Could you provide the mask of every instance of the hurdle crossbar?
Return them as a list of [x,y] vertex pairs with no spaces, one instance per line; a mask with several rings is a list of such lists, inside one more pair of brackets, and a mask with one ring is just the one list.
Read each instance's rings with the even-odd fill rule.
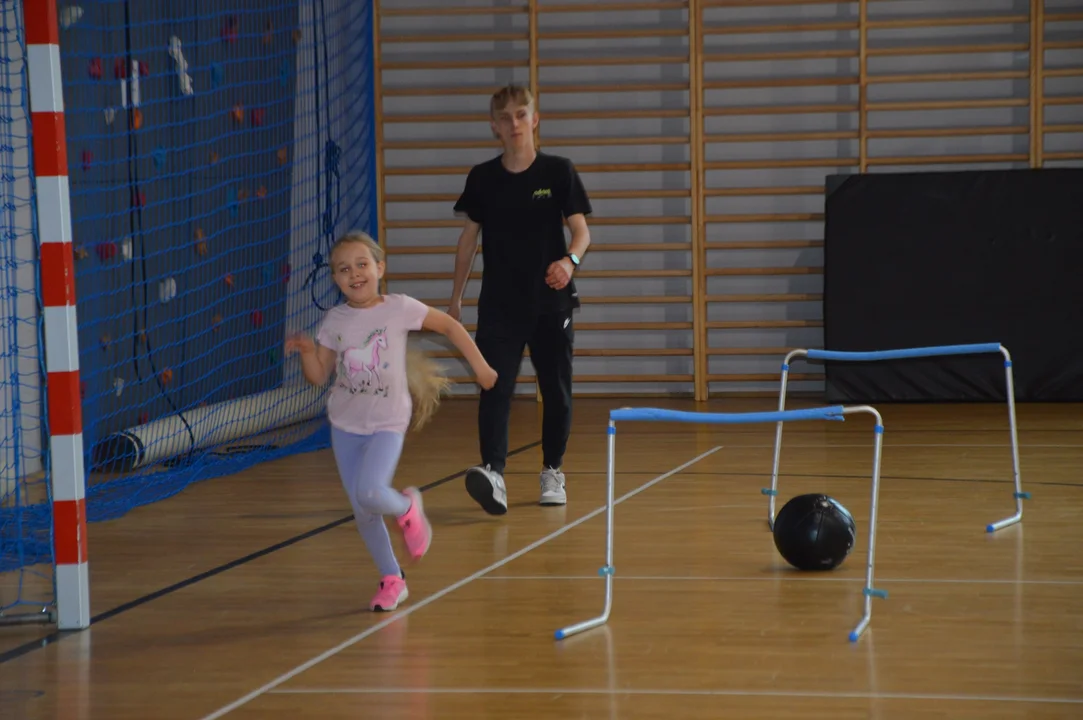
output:
[[[986,525],[987,532],[991,533],[1021,521],[1023,512],[1022,500],[1030,498],[1030,494],[1022,491],[1021,482],[1012,363],[1008,350],[999,343],[984,343],[926,347],[877,351],[833,351],[818,349],[795,349],[786,354],[782,367],[778,411],[785,411],[787,384],[790,367],[794,359],[802,356],[810,360],[853,362],[944,356],[1001,353],[1004,359],[1014,482],[1015,513],[1009,517]],[[773,530],[776,507],[783,422],[779,421],[776,425],[773,465],[770,488],[764,488],[760,491],[768,497],[768,524]]]
[[863,616],[849,635],[850,641],[856,641],[868,626],[871,619],[871,601],[873,597],[887,598],[887,592],[873,588],[876,527],[878,505],[883,429],[882,418],[877,410],[870,406],[837,406],[773,412],[707,413],[651,408],[621,408],[610,412],[607,435],[606,564],[598,570],[605,583],[604,605],[601,614],[596,617],[558,629],[555,633],[555,639],[560,640],[605,624],[611,613],[613,600],[614,550],[613,514],[614,508],[616,425],[617,421],[632,422],[654,421],[708,424],[737,424],[819,420],[832,421],[843,421],[846,415],[857,413],[871,414],[875,419],[874,448],[865,585],[863,589],[864,603]]

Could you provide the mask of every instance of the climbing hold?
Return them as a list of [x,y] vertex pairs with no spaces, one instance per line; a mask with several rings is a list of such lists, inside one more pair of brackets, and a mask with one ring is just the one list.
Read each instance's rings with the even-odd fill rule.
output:
[[146,425],[149,421],[149,412],[144,411],[139,414],[139,421],[138,419],[140,425]]
[[195,244],[195,252],[200,256],[205,256],[208,251],[208,244],[204,241],[200,241]]
[[217,152],[211,151],[210,156],[210,164],[214,164],[218,162],[219,156]]
[[58,9],[59,11],[57,14],[58,21],[61,27],[66,30],[80,20],[84,13],[83,8],[77,5],[68,5]]
[[234,279],[232,274],[225,274],[224,281],[229,288],[233,288],[234,284]]
[[104,119],[107,125],[112,125],[115,119],[116,112],[115,108],[110,107],[103,110]]
[[283,265],[283,282],[288,283],[290,279],[291,275],[291,266],[288,262]]
[[212,330],[216,333],[219,329],[219,327],[222,322],[223,318],[220,314],[215,314],[212,319]]
[[127,79],[127,65],[123,57],[117,57],[114,61],[114,75],[115,79]]
[[257,191],[257,197],[261,199],[266,197],[267,193],[266,187],[261,185]]
[[79,260],[85,259],[89,256],[89,252],[84,247],[80,245],[74,249],[73,253],[76,259]]
[[82,168],[84,172],[89,171],[92,165],[93,159],[93,153],[89,150],[83,150],[81,154]]
[[265,30],[263,40],[264,44],[270,45],[273,42],[274,30],[273,22],[269,19],[265,22]]
[[269,284],[273,280],[273,276],[274,272],[272,267],[269,265],[265,265],[262,269],[261,273],[264,281]]
[[96,251],[99,258],[102,262],[104,262],[115,257],[117,250],[116,242],[107,242],[99,243],[96,247]]
[[133,256],[133,243],[131,237],[125,237],[120,244],[120,253],[123,260],[130,261]]
[[238,34],[238,20],[234,15],[224,20],[221,31],[221,36],[224,41],[231,43],[237,42]]
[[262,326],[263,322],[263,315],[262,311],[258,310],[254,310],[251,314],[251,321],[253,326],[257,328]]
[[144,119],[142,111],[138,108],[133,108],[132,115],[132,128],[136,130],[141,129],[144,123]]
[[161,169],[166,163],[168,152],[165,148],[160,146],[152,153],[154,164],[157,169]]
[[268,352],[269,359],[272,365],[278,363],[278,351],[272,347]]
[[137,190],[133,188],[131,201],[133,206],[138,207],[144,207],[146,204],[146,199],[145,194],[142,190]]
[[104,352],[108,347],[111,341],[111,336],[107,333],[100,335],[99,341],[99,345]]
[[288,160],[288,149],[284,147],[277,150],[277,158],[280,164],[285,164]]
[[113,383],[114,388],[115,396],[119,398],[121,396],[125,383],[124,379],[119,377],[115,377]]
[[147,346],[147,337],[145,329],[140,329],[137,336],[141,346]]
[[222,84],[224,77],[224,71],[223,66],[219,63],[216,62],[211,64],[210,68],[211,70],[211,75],[212,87],[217,87]]
[[302,29],[295,29],[292,34],[292,37],[295,44],[300,42],[303,36]]
[[175,278],[171,277],[167,277],[159,283],[159,296],[162,303],[168,302],[176,297],[177,291],[177,284]]
[[281,62],[279,72],[280,84],[283,88],[288,87],[291,73],[291,67],[289,59],[284,58]]
[[196,227],[194,234],[195,240],[198,241],[204,240],[205,236],[204,232],[201,227]]
[[172,381],[173,377],[173,372],[171,368],[165,368],[160,372],[159,377],[163,384],[168,384]]
[[242,202],[246,200],[248,196],[248,192],[244,187],[238,189],[237,194],[237,201]]
[[265,112],[265,108],[255,108],[251,110],[251,124],[254,126],[262,126],[264,122]]
[[235,104],[231,114],[234,121],[239,124],[242,124],[244,120],[244,109],[242,104]]
[[191,75],[187,73],[188,64],[183,54],[181,40],[175,36],[171,36],[169,43],[169,54],[174,64],[174,68],[177,75],[180,90],[183,95],[191,95],[194,93]]
[[92,79],[99,80],[102,78],[103,70],[101,57],[91,58],[88,64],[88,74]]

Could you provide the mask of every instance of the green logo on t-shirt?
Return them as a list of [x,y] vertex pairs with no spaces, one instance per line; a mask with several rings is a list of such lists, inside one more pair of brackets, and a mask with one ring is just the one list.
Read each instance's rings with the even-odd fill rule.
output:
[[546,188],[544,189],[538,189],[533,192],[532,199],[536,199],[548,197],[551,197],[552,195],[551,189]]

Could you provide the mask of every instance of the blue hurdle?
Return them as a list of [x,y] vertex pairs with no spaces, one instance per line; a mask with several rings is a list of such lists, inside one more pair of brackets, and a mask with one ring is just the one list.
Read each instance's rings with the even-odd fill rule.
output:
[[[1001,353],[1004,359],[1014,478],[1016,511],[1014,515],[986,526],[987,532],[991,533],[1021,521],[1023,511],[1022,500],[1030,498],[1030,494],[1022,491],[1021,484],[1012,363],[1009,351],[999,343],[984,343],[861,352],[853,351],[832,351],[817,349],[794,349],[787,354],[782,365],[781,382],[778,410],[784,412],[789,369],[794,359],[803,356],[810,360],[838,361],[847,362],[876,361],[925,357]],[[773,529],[778,491],[778,480],[783,423],[779,420],[776,429],[771,487],[762,489],[762,493],[769,496],[768,525]]]
[[849,635],[851,641],[856,641],[867,627],[871,619],[871,598],[876,597],[887,598],[886,592],[872,588],[883,431],[882,417],[875,408],[866,405],[849,407],[840,405],[808,409],[772,412],[722,413],[706,413],[650,408],[624,408],[610,411],[608,427],[606,523],[606,564],[598,571],[605,581],[605,595],[603,611],[599,616],[560,629],[555,632],[556,639],[560,640],[605,624],[611,613],[613,597],[614,552],[613,529],[616,423],[620,421],[633,422],[653,421],[713,424],[734,424],[817,420],[844,421],[846,414],[867,413],[875,417],[874,450],[869,528],[869,538],[864,595],[864,611],[861,620]]

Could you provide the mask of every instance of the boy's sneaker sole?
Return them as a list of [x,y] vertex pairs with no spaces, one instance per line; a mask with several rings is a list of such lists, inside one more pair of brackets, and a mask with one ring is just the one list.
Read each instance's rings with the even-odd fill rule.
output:
[[505,503],[501,503],[498,497],[499,490],[483,471],[475,467],[466,472],[465,485],[468,493],[482,508],[485,512],[491,515],[502,515],[507,513],[507,507]]

